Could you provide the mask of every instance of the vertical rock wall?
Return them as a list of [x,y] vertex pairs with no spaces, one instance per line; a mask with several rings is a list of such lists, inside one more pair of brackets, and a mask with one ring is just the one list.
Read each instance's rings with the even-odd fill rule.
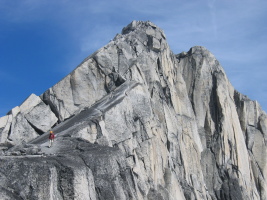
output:
[[[70,74],[40,96],[31,95],[21,106],[14,109],[7,116],[0,118],[1,143],[12,141],[16,144],[29,141],[53,127],[58,136],[58,147],[51,150],[55,155],[44,158],[46,177],[36,177],[36,180],[48,185],[51,191],[45,195],[38,186],[32,193],[32,184],[28,184],[24,193],[18,195],[6,190],[8,181],[0,183],[0,194],[8,196],[17,195],[25,198],[36,197],[43,199],[172,199],[266,199],[266,182],[267,170],[266,163],[267,117],[258,104],[234,90],[219,63],[211,53],[203,47],[193,47],[187,52],[175,55],[170,50],[163,31],[150,22],[133,21],[108,44],[86,59]],[[40,136],[38,142],[44,152],[48,152]],[[12,185],[15,191],[23,191],[16,185]],[[9,161],[6,157],[3,162],[7,168]],[[27,166],[20,171],[28,172]],[[32,161],[25,161],[30,167]],[[75,140],[71,137],[82,138]],[[28,182],[35,180],[31,178]]]

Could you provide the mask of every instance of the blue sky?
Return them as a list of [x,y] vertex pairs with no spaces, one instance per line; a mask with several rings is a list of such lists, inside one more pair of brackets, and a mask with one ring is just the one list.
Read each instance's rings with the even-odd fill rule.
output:
[[267,84],[266,80],[267,68],[267,0],[133,0],[58,0],[54,1],[46,0],[0,0],[0,116],[4,116],[12,108],[19,105],[32,93],[39,95],[59,81],[68,74],[88,56],[106,44],[129,23],[134,20],[151,21],[165,31],[170,48],[175,54],[185,51],[196,45],[204,46],[214,54],[225,70],[230,81],[236,89],[253,100],[257,100],[265,111],[267,111]]

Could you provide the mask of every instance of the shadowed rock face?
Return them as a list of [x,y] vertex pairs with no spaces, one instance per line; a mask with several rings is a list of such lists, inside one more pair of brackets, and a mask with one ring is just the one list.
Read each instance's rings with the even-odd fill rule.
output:
[[[267,116],[261,109],[258,103],[239,93],[231,85],[218,61],[206,48],[198,46],[193,47],[187,52],[175,55],[170,50],[163,31],[150,22],[133,21],[108,44],[87,58],[70,74],[40,96],[31,95],[22,105],[15,108],[6,116],[0,118],[0,139],[2,151],[0,173],[0,199],[150,199],[175,200],[190,199],[207,200],[224,199],[267,199],[267,168],[266,164],[267,150]],[[48,132],[51,128],[57,134],[53,146],[49,149]]]

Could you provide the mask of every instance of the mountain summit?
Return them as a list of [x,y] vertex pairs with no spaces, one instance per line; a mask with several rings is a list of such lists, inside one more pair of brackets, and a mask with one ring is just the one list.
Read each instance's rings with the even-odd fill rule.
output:
[[[250,199],[267,199],[267,116],[258,103],[241,94],[233,88],[219,62],[206,48],[199,46],[192,47],[189,51],[175,55],[169,48],[164,32],[151,22],[134,21],[105,46],[88,57],[71,73],[39,96],[32,94],[19,106],[12,109],[8,114],[0,119],[1,170],[0,177],[0,199],[68,199],[91,200],[103,199],[162,200],[206,200],[227,199],[231,200]],[[48,148],[49,144],[48,135],[51,129],[55,134],[55,140],[52,147]]]

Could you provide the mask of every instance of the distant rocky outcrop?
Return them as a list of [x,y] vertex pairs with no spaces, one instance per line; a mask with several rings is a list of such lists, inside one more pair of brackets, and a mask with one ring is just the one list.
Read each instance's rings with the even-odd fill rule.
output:
[[[88,57],[71,73],[45,92],[39,97],[33,94],[21,105],[11,110],[8,114],[0,119],[0,144],[1,148],[0,199],[78,199],[82,200],[105,199],[191,200],[242,199],[267,199],[267,116],[258,103],[241,94],[234,89],[216,58],[205,47],[195,46],[186,52],[176,55],[170,50],[163,31],[151,22],[133,21],[118,34],[111,42]],[[48,149],[48,130],[53,130],[56,134],[54,145]]]

